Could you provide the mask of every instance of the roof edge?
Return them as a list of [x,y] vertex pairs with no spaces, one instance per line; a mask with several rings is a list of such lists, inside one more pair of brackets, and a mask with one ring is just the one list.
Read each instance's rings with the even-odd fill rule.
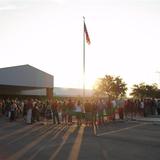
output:
[[19,65],[6,67],[0,68],[0,71],[2,69],[6,69],[10,68],[19,67],[26,66],[31,67],[42,72],[51,76],[54,77],[51,73],[50,75],[49,73],[39,69],[31,65],[27,64],[22,64],[24,65]]

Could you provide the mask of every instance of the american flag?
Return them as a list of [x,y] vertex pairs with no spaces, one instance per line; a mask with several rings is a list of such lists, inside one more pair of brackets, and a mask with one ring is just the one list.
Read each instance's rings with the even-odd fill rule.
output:
[[86,41],[89,45],[91,43],[89,35],[87,29],[85,22],[84,23],[84,31],[86,39]]

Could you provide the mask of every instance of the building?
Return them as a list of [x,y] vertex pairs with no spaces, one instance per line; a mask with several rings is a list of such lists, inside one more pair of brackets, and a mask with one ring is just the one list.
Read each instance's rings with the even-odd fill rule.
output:
[[[83,89],[77,88],[66,88],[58,87],[54,87],[54,96],[65,97],[83,97]],[[93,91],[90,89],[86,89],[85,91],[85,95],[86,97],[90,97],[93,96]]]
[[41,95],[45,96],[45,95],[49,98],[53,97],[53,91],[54,81],[54,77],[51,75],[32,66],[28,65],[22,65],[18,66],[4,68],[0,68],[0,94],[1,96],[10,95]]

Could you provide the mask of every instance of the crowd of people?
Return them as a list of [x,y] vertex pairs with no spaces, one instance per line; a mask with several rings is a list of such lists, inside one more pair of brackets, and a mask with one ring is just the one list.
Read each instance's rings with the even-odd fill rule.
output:
[[80,126],[83,122],[87,125],[93,125],[93,123],[101,124],[105,123],[105,121],[118,119],[131,119],[136,116],[140,116],[144,117],[150,115],[156,115],[156,114],[160,115],[160,100],[148,99],[141,100],[137,99],[118,100],[114,99],[89,99],[84,101],[77,99],[73,99],[69,98],[61,100],[41,100],[29,98],[30,99],[23,99],[19,100],[18,98],[12,99],[6,98],[8,99],[0,99],[0,116],[6,116],[11,122],[17,120],[15,119],[24,118],[26,124],[31,124],[37,121],[47,121],[51,120],[55,124],[65,123],[66,124],[71,124],[76,122]]

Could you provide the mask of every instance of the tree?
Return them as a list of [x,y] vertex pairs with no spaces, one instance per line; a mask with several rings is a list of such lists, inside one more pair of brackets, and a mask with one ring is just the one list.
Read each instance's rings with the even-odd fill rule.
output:
[[126,94],[127,89],[126,85],[123,81],[119,76],[115,77],[110,75],[105,75],[105,77],[103,78],[98,79],[95,85],[94,90],[94,94],[97,96],[103,96],[117,98],[121,98],[125,96]]
[[158,93],[158,89],[157,84],[148,85],[144,83],[139,83],[141,84],[135,85],[137,84],[133,85],[132,92],[129,94],[135,98],[141,98],[139,99],[144,98],[153,98],[157,97]]

